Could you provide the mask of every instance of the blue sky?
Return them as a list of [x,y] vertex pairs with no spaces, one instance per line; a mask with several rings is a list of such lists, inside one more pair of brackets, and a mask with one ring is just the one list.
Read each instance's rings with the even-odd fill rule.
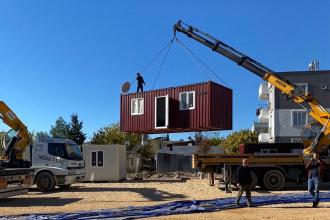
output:
[[[129,1],[39,0],[22,1],[8,0],[0,0],[0,7],[0,99],[7,103],[28,127],[30,131],[48,131],[57,118],[62,115],[68,122],[72,113],[77,113],[84,123],[84,130],[89,137],[101,127],[119,121],[119,105],[121,84],[126,81],[133,81],[136,72],[141,71],[161,48],[172,38],[172,26],[180,19],[216,37],[259,61],[275,71],[306,70],[309,63],[314,59],[320,60],[320,69],[330,69],[330,1],[286,1],[282,0],[272,1],[253,0],[249,1],[173,1],[149,1],[145,0]],[[179,33],[178,38],[191,49],[219,75],[234,90],[234,130],[250,128],[255,117],[255,110],[262,102],[258,100],[258,87],[261,80],[256,76],[183,35]],[[160,88],[211,80],[219,82],[215,77],[208,78],[205,74],[206,70],[200,71],[179,45],[175,43],[155,87]],[[143,74],[147,84],[145,89],[150,89],[160,65],[160,60]],[[181,135],[173,135],[174,138],[184,137]],[[6,126],[0,125],[0,131]]]

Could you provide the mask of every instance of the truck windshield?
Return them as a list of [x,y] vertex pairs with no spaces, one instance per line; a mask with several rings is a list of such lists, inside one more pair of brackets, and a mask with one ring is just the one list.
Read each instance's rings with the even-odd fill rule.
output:
[[74,160],[83,160],[81,152],[78,145],[74,144],[60,143],[49,143],[48,146],[48,153],[52,155],[60,157],[65,159]]
[[82,156],[79,146],[74,144],[66,144],[65,146],[69,159],[77,160],[81,160],[83,159]]

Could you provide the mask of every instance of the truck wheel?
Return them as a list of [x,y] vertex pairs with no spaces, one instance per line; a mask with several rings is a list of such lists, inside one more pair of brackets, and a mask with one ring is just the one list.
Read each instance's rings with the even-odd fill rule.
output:
[[251,175],[252,179],[251,188],[254,189],[258,184],[258,179],[256,174],[254,173],[256,172],[251,171]]
[[58,187],[61,189],[66,189],[70,188],[71,184],[67,184],[69,185],[59,185]]
[[48,172],[42,172],[37,175],[36,180],[37,189],[42,192],[46,192],[54,190],[55,186],[55,181],[52,174]]
[[266,189],[271,190],[279,190],[283,189],[283,188],[285,184],[285,177],[281,171],[277,170],[270,170],[266,172],[263,178],[263,184]]

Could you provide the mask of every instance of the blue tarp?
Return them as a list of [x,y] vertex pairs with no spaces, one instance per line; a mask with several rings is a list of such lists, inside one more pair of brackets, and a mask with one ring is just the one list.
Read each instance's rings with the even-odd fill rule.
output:
[[[55,220],[64,219],[68,220],[79,219],[129,219],[146,218],[150,217],[193,213],[202,212],[212,212],[235,208],[240,208],[235,205],[235,197],[225,198],[209,200],[178,201],[158,205],[138,207],[130,207],[118,209],[111,209],[92,211],[73,212],[69,213],[45,214],[36,214],[2,217],[1,220],[15,219],[20,220],[44,220],[48,219]],[[251,197],[255,206],[270,205],[275,204],[300,203],[313,202],[309,193],[291,193],[290,194],[268,195]],[[321,202],[330,202],[330,192],[321,192],[320,194]],[[243,197],[241,201],[242,207],[245,207],[245,198]]]

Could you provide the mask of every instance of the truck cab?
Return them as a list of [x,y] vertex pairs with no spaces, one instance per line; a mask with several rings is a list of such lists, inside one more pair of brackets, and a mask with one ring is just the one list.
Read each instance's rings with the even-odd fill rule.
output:
[[25,149],[24,156],[25,159],[31,161],[31,166],[32,170],[31,177],[31,183],[36,184],[39,191],[51,191],[55,189],[55,185],[61,188],[67,188],[74,183],[83,181],[85,173],[85,166],[80,147],[73,141],[68,139],[44,137],[37,137],[30,146]]

